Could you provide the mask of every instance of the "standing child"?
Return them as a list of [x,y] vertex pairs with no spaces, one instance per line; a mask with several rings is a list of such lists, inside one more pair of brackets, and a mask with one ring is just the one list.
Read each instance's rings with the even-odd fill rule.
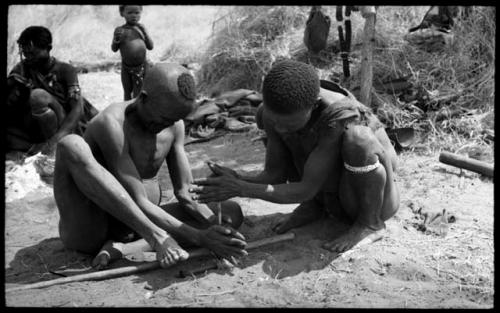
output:
[[119,50],[122,58],[121,71],[121,78],[124,91],[124,100],[128,100],[138,95],[141,89],[147,65],[146,56],[146,49],[153,50],[153,43],[146,30],[143,24],[139,23],[142,11],[142,6],[138,5],[120,5],[119,8],[120,15],[126,20],[125,24],[116,28],[114,32],[111,48],[114,53]]

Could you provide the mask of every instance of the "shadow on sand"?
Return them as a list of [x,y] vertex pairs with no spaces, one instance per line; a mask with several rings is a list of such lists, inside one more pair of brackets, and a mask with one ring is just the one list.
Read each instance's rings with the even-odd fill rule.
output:
[[[321,244],[326,240],[334,238],[347,229],[347,225],[329,218],[319,220],[299,228],[290,230],[296,234],[293,240],[269,245],[248,251],[250,255],[241,259],[237,267],[241,269],[253,266],[262,262],[262,269],[270,278],[279,279],[296,275],[300,273],[323,269],[340,255],[321,248]],[[91,267],[92,256],[65,249],[59,238],[51,238],[43,240],[37,244],[19,250],[5,271],[5,283],[17,286],[55,279],[63,277],[95,272]],[[201,257],[183,262],[166,269],[156,269],[145,272],[134,274],[133,283],[147,282],[152,291],[160,290],[180,281],[203,277],[207,272],[191,277],[179,278],[179,270],[192,271],[213,262],[213,257]],[[283,213],[277,213],[269,215],[248,215],[240,229],[249,242],[277,235],[270,229]],[[133,255],[121,260],[113,262],[109,269],[141,264],[147,262],[154,261],[154,253],[145,253],[140,255]],[[209,270],[227,276],[227,271],[219,269]]]

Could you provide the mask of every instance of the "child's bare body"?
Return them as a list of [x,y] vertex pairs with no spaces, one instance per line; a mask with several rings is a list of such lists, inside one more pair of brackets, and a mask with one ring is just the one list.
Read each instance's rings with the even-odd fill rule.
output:
[[125,24],[116,28],[114,32],[111,48],[113,52],[120,50],[122,61],[121,78],[124,91],[124,100],[129,100],[133,97],[137,96],[142,87],[142,83],[147,66],[146,51],[153,49],[153,43],[144,26],[138,22],[140,19],[142,11],[142,6],[125,5],[127,6],[120,6],[120,13],[126,20]]

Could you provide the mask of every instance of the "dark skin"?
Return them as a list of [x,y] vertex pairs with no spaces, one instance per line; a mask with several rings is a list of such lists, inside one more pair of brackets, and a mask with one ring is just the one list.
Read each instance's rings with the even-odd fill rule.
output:
[[[151,50],[153,49],[153,43],[143,24],[139,23],[142,11],[141,6],[136,6],[126,5],[121,13],[127,23],[124,26],[118,27],[115,30],[111,47],[112,51],[116,52],[119,48],[122,59],[122,64],[131,67],[142,66],[146,61],[146,49]],[[140,86],[134,83],[134,81],[126,69],[122,69],[121,78],[124,91],[124,100],[129,100],[137,95],[140,90]]]
[[[194,180],[195,186],[190,189],[194,194],[193,198],[201,202],[219,201],[237,196],[242,197],[258,198],[276,203],[302,203],[292,214],[279,220],[273,228],[278,234],[310,222],[320,217],[319,208],[312,205],[310,201],[318,192],[328,178],[334,165],[341,159],[354,166],[363,166],[376,163],[377,157],[382,166],[373,171],[362,174],[355,174],[340,167],[339,199],[341,207],[354,222],[345,234],[324,244],[323,248],[337,252],[343,252],[351,248],[364,238],[374,235],[385,227],[383,222],[395,213],[399,204],[399,193],[394,183],[393,172],[396,166],[396,154],[383,128],[374,133],[365,126],[353,126],[344,134],[343,144],[339,138],[322,138],[306,160],[300,181],[287,183],[286,173],[291,161],[287,148],[280,138],[280,134],[297,131],[306,125],[311,115],[312,108],[285,115],[277,114],[264,107],[264,115],[275,129],[267,133],[266,157],[264,171],[254,177],[237,173],[233,170],[216,164],[209,166],[217,177],[202,178]],[[320,99],[337,99],[343,95],[322,89],[320,93]]]
[[115,30],[111,47],[113,52],[120,50],[123,62],[130,66],[136,66],[144,63],[146,54],[146,49],[152,50],[154,46],[152,41],[143,24],[139,23],[142,11],[142,9],[138,6],[125,6],[121,14],[124,18],[127,26],[130,26],[130,28],[117,27]]
[[[184,147],[184,125],[181,119],[189,113],[190,108],[165,104],[170,101],[153,92],[148,94],[144,89],[138,97],[130,101],[111,105],[94,118],[88,127],[83,139],[77,136],[68,136],[61,141],[57,150],[54,191],[61,218],[60,223],[60,236],[67,247],[93,254],[102,249],[92,263],[99,268],[105,267],[109,261],[134,251],[156,251],[158,260],[164,268],[187,258],[188,254],[176,241],[183,240],[193,245],[205,247],[224,258],[246,256],[244,237],[232,227],[216,225],[213,211],[206,206],[195,203],[188,194],[188,187],[192,178]],[[158,205],[158,196],[154,197],[143,180],[156,176],[164,160],[167,164],[175,194],[183,211],[208,228],[196,228],[178,219]],[[143,239],[127,244],[110,241],[107,236],[109,227],[104,213],[108,213],[138,233]],[[136,107],[126,115],[125,110],[130,104]],[[100,207],[91,204],[98,203]]]
[[[53,154],[56,145],[59,140],[73,131],[76,127],[80,118],[83,113],[83,101],[81,95],[76,98],[69,98],[69,104],[70,110],[68,114],[65,115],[59,128],[56,132],[50,139],[43,143],[36,144],[32,146],[29,152],[31,154],[35,154],[39,152],[46,154]],[[25,62],[31,67],[38,71],[42,74],[46,75],[51,67],[50,56],[50,48],[40,48],[32,45],[30,46],[26,46],[22,48],[22,54],[25,58]],[[54,97],[49,103],[49,106],[54,110],[53,103],[57,103],[57,101]],[[64,115],[57,111],[60,107],[54,106],[57,107],[56,112],[60,116]]]
[[[202,191],[193,197],[202,202],[215,201],[222,198],[245,194],[245,197],[257,198],[276,203],[296,203],[311,199],[319,190],[322,184],[326,180],[330,167],[334,164],[330,151],[338,145],[337,141],[325,142],[309,156],[305,165],[304,174],[300,182],[286,183],[287,178],[286,173],[288,166],[284,166],[283,160],[289,160],[287,149],[275,134],[271,133],[268,138],[264,171],[254,177],[243,177],[239,180],[233,180],[231,176],[224,175],[220,177],[194,180],[196,184],[206,184],[206,187],[192,188],[193,192]],[[277,116],[265,109],[265,115],[272,119],[276,129],[280,132],[290,132],[299,130],[305,126],[311,115],[312,109],[297,112],[283,118],[281,123],[276,123]],[[217,182],[221,185],[211,185],[210,182]],[[232,183],[225,184],[227,178]],[[228,188],[218,188],[222,185]]]

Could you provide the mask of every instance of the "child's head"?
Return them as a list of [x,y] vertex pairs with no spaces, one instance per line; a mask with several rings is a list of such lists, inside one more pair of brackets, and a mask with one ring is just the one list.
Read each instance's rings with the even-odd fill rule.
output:
[[319,78],[314,68],[307,64],[291,60],[284,60],[276,63],[264,78],[262,90],[264,107],[266,113],[266,117],[271,119],[277,131],[282,132],[290,132],[295,131],[305,126],[311,115],[312,110],[317,102],[319,97],[320,85]]
[[119,5],[119,11],[121,16],[125,18],[126,22],[130,24],[135,24],[140,20],[142,11],[142,5]]

